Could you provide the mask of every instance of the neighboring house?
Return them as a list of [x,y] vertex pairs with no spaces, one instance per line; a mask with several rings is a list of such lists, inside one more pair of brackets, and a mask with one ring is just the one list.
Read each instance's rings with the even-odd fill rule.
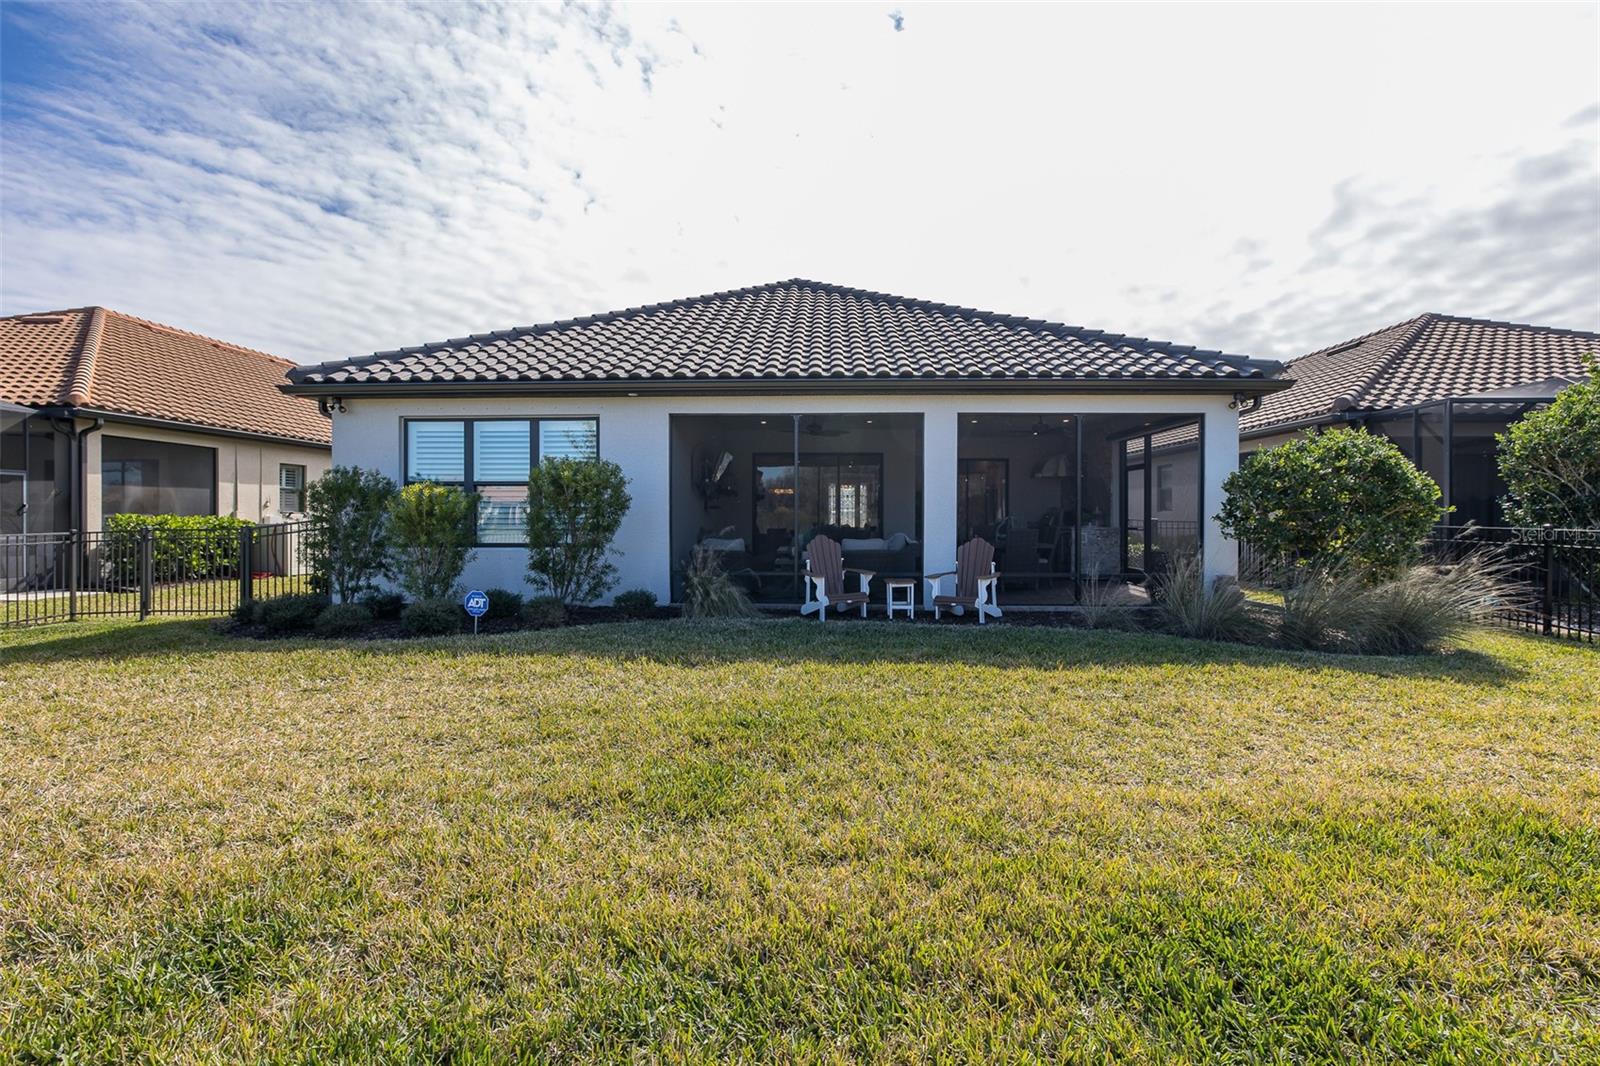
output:
[[1221,504],[1221,481],[1238,463],[1237,409],[1286,386],[1274,364],[1155,341],[795,279],[766,285],[293,369],[285,392],[318,400],[333,412],[335,460],[406,480],[454,483],[480,495],[476,557],[464,578],[469,585],[518,587],[525,581],[524,521],[528,470],[545,456],[600,455],[621,465],[634,501],[616,540],[621,588],[640,587],[677,599],[682,572],[697,545],[710,549],[762,601],[796,602],[804,547],[820,531],[842,540],[848,564],[906,576],[954,568],[958,542],[976,533],[996,542],[1012,600],[1071,601],[1081,578],[1129,571],[1125,441],[1156,429],[1190,425],[1204,443],[1204,473],[1187,535],[1213,577],[1236,572],[1236,549],[1209,520]]
[[101,529],[105,518],[117,513],[224,514],[258,521],[287,516],[304,509],[304,487],[330,466],[330,425],[313,400],[283,395],[279,388],[292,361],[97,307],[0,317],[0,535]]
[[[1478,320],[1429,313],[1290,361],[1283,372],[1295,383],[1240,417],[1241,442],[1245,452],[1272,446],[1319,427],[1360,425],[1389,437],[1441,486],[1450,524],[1499,525],[1504,484],[1498,474],[1495,435],[1531,409],[1549,403],[1559,389],[1585,377],[1584,359],[1600,353],[1600,333]],[[1153,463],[1157,477],[1177,486],[1175,504],[1180,510],[1196,484],[1193,434],[1178,432],[1154,440]],[[1164,517],[1158,504],[1153,511],[1158,521]]]

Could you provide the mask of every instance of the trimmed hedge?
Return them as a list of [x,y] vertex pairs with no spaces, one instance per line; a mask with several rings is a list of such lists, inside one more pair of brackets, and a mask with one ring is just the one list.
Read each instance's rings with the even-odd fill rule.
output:
[[329,603],[325,597],[313,594],[279,596],[257,602],[255,620],[270,632],[281,633],[305,632],[311,630]]
[[331,604],[323,609],[314,622],[314,630],[318,636],[331,637],[350,636],[360,634],[372,625],[374,619],[372,611],[366,607],[356,603]]
[[238,576],[239,530],[254,526],[254,522],[229,516],[197,516],[116,514],[105,520],[106,552],[114,579],[125,585],[136,585],[139,580],[140,550],[139,543],[142,530],[152,531],[152,580],[157,582],[208,579]]
[[412,635],[438,635],[458,633],[465,615],[463,609],[451,600],[435,598],[413,602],[407,605],[401,613],[401,623],[405,632]]
[[567,609],[561,598],[551,595],[543,595],[527,600],[522,609],[521,616],[524,624],[534,628],[547,628],[563,626],[567,620]]

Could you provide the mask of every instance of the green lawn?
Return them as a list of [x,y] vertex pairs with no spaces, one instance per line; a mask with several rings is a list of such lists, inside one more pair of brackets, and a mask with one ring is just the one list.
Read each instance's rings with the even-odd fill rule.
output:
[[1484,632],[1447,658],[1403,660],[1296,655],[1153,636],[1024,628],[767,621],[727,626],[647,623],[432,641],[348,645],[231,641],[204,621],[148,621],[0,634],[0,1059],[143,1060],[819,1059],[1600,1061],[1600,652],[1572,644]]

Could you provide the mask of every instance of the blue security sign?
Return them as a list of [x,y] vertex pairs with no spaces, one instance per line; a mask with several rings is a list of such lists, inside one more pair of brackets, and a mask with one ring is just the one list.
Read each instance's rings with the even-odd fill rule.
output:
[[489,599],[486,592],[479,590],[472,590],[467,593],[464,602],[465,611],[475,619],[485,615],[489,608]]

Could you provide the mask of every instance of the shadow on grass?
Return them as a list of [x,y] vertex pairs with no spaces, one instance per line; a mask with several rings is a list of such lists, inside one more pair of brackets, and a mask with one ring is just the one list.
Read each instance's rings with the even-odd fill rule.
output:
[[712,623],[675,620],[591,625],[493,635],[407,640],[325,640],[303,637],[263,640],[223,632],[215,619],[103,623],[86,630],[67,624],[0,635],[0,665],[187,655],[285,654],[337,650],[364,656],[395,657],[447,647],[456,653],[505,656],[535,654],[646,660],[671,665],[749,663],[958,663],[997,668],[1067,669],[1078,667],[1243,665],[1257,667],[1288,667],[1390,678],[1438,679],[1476,685],[1509,683],[1527,675],[1526,669],[1466,648],[1441,656],[1381,657],[1323,654],[1181,638],[1169,635],[993,623],[980,627],[969,620],[936,625],[874,620],[824,623],[794,618]]

